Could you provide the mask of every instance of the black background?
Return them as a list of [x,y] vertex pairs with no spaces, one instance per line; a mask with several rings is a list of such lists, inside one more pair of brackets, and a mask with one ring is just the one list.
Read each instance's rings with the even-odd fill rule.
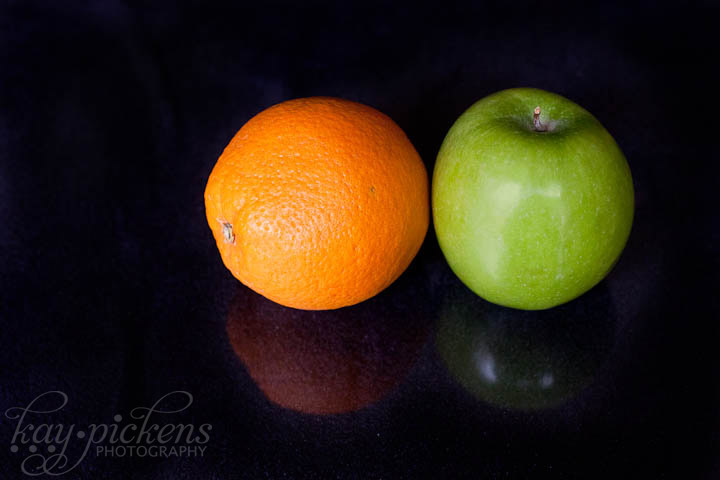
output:
[[[402,6],[376,3],[292,6],[277,3],[241,2],[225,6],[204,3],[20,2],[4,2],[0,20],[0,410],[26,405],[43,391],[62,390],[70,398],[64,409],[33,421],[79,426],[107,422],[176,389],[192,392],[194,404],[168,421],[214,425],[204,458],[97,458],[92,452],[66,478],[627,478],[719,478],[720,474],[717,337],[718,253],[716,142],[720,114],[717,108],[718,10],[713,1],[680,8],[656,3],[571,5],[543,2],[457,6],[446,2]],[[636,189],[636,219],[626,251],[609,277],[587,295],[550,313],[528,314],[494,309],[508,323],[542,333],[560,321],[613,338],[606,359],[591,384],[557,408],[528,411],[506,408],[474,398],[448,375],[430,336],[407,376],[381,400],[355,413],[319,417],[284,409],[267,401],[231,348],[225,326],[232,302],[259,302],[222,265],[204,216],[203,191],[214,162],[240,126],[264,108],[290,98],[327,94],[366,103],[388,114],[405,130],[431,172],[440,143],[455,119],[476,100],[495,91],[516,86],[532,86],[560,93],[590,110],[614,136],[628,158]],[[459,286],[443,259],[431,229],[421,252],[400,281],[360,310],[344,309],[346,319],[391,316],[401,311],[407,330],[435,324],[443,300]],[[22,478],[20,463],[28,454],[28,445],[9,451],[16,421],[3,416],[0,425],[0,478]],[[384,356],[383,330],[368,319],[375,355]],[[83,442],[73,441],[67,455],[77,460]],[[275,322],[282,322],[283,310],[264,305]],[[333,345],[333,321],[323,333]]]

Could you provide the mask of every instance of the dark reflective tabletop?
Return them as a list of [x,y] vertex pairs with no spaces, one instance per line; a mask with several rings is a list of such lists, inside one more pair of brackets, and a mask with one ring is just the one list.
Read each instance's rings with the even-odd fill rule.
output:
[[500,307],[484,301],[458,282],[447,294],[440,312],[436,343],[439,354],[453,377],[465,388],[480,400],[504,407],[532,410],[553,407],[573,397],[589,384],[610,353],[615,339],[617,314],[604,284],[576,301],[550,310],[535,312],[521,311]]
[[240,361],[266,397],[275,404],[305,413],[322,414],[344,413],[360,409],[380,400],[402,381],[416,360],[429,335],[432,318],[424,314],[432,308],[428,290],[420,281],[413,283],[406,277],[378,296],[358,305],[332,311],[304,311],[280,306],[241,286],[229,307],[227,326],[229,340]]

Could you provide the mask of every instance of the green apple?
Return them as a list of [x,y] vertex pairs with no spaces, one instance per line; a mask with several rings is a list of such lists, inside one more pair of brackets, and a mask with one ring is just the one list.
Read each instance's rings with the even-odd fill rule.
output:
[[439,244],[452,270],[473,291],[487,300],[500,305],[529,310],[546,309],[572,300],[596,285],[610,271],[624,248],[631,229],[634,207],[634,192],[629,166],[618,145],[597,119],[580,106],[559,95],[537,89],[519,88],[498,92],[475,103],[452,126],[441,147],[434,170],[432,190],[433,218]]

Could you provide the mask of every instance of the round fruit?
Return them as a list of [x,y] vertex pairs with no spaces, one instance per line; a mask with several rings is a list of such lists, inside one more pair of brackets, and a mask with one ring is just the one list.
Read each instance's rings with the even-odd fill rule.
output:
[[206,214],[224,263],[236,278],[255,291],[280,304],[301,309],[333,309],[358,303],[375,295],[392,283],[407,267],[420,248],[429,224],[429,201],[427,172],[416,151],[404,133],[389,117],[370,107],[341,99],[317,97],[285,101],[258,114],[240,129],[220,157],[210,176],[205,193]]
[[633,221],[634,195],[630,169],[616,142],[592,115],[576,104],[558,95],[540,90],[523,88],[501,91],[476,102],[452,126],[439,152],[433,178],[433,218],[440,247],[454,272],[474,292],[491,302],[520,309],[545,309],[570,301],[593,287],[609,272],[624,248]]

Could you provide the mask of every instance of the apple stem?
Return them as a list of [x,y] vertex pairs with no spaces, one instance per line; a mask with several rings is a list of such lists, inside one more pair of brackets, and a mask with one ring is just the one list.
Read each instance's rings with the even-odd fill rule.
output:
[[535,131],[542,132],[543,132],[547,130],[546,126],[541,123],[540,120],[541,109],[538,105],[534,110],[533,118],[533,122]]

